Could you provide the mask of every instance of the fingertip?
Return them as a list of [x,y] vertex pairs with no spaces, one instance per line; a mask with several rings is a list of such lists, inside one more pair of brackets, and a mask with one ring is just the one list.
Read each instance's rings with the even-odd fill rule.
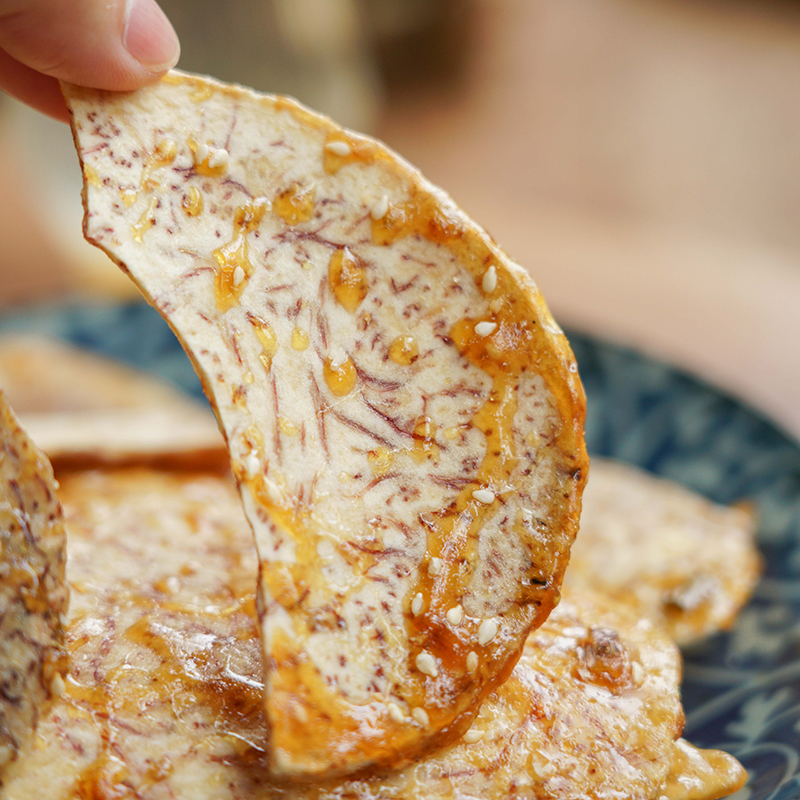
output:
[[148,71],[155,74],[160,74],[175,66],[180,56],[180,44],[176,33],[170,22],[155,0],[128,0],[124,19],[123,44],[128,53]]

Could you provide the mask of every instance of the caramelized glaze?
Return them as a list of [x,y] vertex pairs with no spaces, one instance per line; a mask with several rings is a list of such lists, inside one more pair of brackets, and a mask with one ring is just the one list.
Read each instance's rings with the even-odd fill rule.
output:
[[362,262],[347,248],[339,248],[331,256],[328,267],[328,277],[330,286],[337,300],[341,306],[351,313],[355,312],[366,297],[368,290],[368,284],[365,269]]
[[233,238],[229,243],[213,251],[217,266],[215,277],[215,292],[217,308],[222,312],[229,310],[238,302],[254,269],[249,257],[249,248],[247,236],[256,229],[267,208],[265,198],[258,198],[252,203],[238,207],[235,212],[233,220]]
[[296,183],[278,193],[272,201],[272,210],[289,225],[294,225],[309,221],[313,217],[315,202],[315,192],[313,186],[302,186]]

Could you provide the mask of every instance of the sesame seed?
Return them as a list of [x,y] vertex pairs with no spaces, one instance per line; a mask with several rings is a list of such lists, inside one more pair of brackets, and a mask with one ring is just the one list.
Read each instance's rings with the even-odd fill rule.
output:
[[639,686],[643,683],[644,679],[644,670],[641,664],[637,661],[631,661],[631,669],[632,679],[635,685]]
[[435,576],[439,575],[441,573],[443,566],[443,562],[441,558],[434,557],[429,561],[428,571],[430,575]]
[[224,167],[227,165],[229,158],[229,152],[224,148],[210,148],[208,160],[208,165],[210,169],[214,169]]
[[264,488],[266,489],[268,497],[275,502],[285,502],[280,489],[276,483],[268,478],[264,478]]
[[413,599],[411,603],[411,611],[414,616],[418,616],[422,612],[424,603],[424,599],[422,593],[417,593]]
[[447,611],[446,616],[447,621],[452,625],[456,626],[460,624],[463,618],[463,610],[461,606],[457,605]]
[[497,324],[493,322],[487,321],[483,321],[475,324],[475,333],[479,336],[484,337],[488,336],[494,332],[497,328]]
[[487,619],[482,621],[478,629],[478,641],[481,646],[486,645],[494,639],[498,632],[498,623],[493,619]]
[[427,713],[422,707],[416,707],[412,710],[411,714],[414,720],[419,724],[426,727],[429,723],[429,717]]
[[261,463],[257,455],[253,451],[244,459],[244,465],[246,476],[252,478],[261,471]]
[[333,370],[339,370],[348,361],[348,357],[345,351],[340,347],[339,347],[329,355],[330,368]]
[[395,702],[390,702],[387,704],[387,708],[389,715],[393,721],[400,723],[404,721],[405,717],[401,709]]
[[373,220],[378,221],[384,218],[388,212],[389,208],[389,203],[387,195],[383,195],[380,199],[373,204],[370,213]]
[[58,698],[62,696],[66,689],[66,684],[61,674],[57,673],[52,678],[50,689],[52,698]]
[[326,143],[325,148],[327,150],[333,154],[344,158],[350,155],[352,151],[351,146],[345,141],[338,140]]
[[418,670],[425,675],[434,678],[438,677],[438,671],[434,657],[426,651],[423,651],[417,655],[415,662]]
[[210,151],[208,145],[204,144],[198,144],[195,155],[196,157],[196,162],[199,164],[203,163],[209,157]]
[[245,274],[244,270],[241,266],[237,265],[233,273],[233,283],[234,287],[238,287],[245,279]]
[[494,502],[495,498],[495,494],[491,490],[485,489],[479,489],[473,491],[472,495],[475,500],[483,504],[490,504]]
[[497,286],[497,275],[495,266],[491,265],[484,274],[482,281],[482,289],[487,294],[494,292]]
[[477,742],[481,740],[484,736],[484,732],[474,729],[469,729],[463,736],[463,741],[467,744],[472,744]]
[[470,651],[467,657],[466,662],[467,671],[471,673],[475,672],[478,666],[478,656],[474,651]]

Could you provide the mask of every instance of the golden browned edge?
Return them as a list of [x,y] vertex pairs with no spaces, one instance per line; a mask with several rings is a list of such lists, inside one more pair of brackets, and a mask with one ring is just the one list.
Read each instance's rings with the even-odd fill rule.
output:
[[[381,142],[344,129],[325,116],[310,110],[291,98],[257,93],[245,87],[222,83],[211,78],[173,71],[161,78],[166,83],[188,83],[200,88],[210,88],[233,99],[248,98],[271,109],[288,111],[308,126],[326,131],[327,135],[342,135],[358,145],[363,157],[385,161],[395,172],[401,172],[410,184],[409,195],[425,199],[427,208],[434,212],[428,222],[427,238],[433,241],[448,241],[460,245],[455,250],[463,267],[471,272],[476,281],[480,280],[484,263],[474,252],[485,249],[505,270],[517,289],[528,317],[538,323],[537,342],[544,343],[539,360],[552,368],[550,373],[543,367],[543,376],[554,398],[560,418],[566,423],[558,435],[563,451],[574,454],[573,467],[570,477],[572,490],[557,504],[567,547],[554,555],[553,584],[560,586],[569,557],[569,547],[577,534],[581,508],[581,496],[588,474],[589,461],[584,442],[586,402],[575,359],[566,337],[555,322],[537,286],[528,273],[513,263],[488,234],[474,222],[440,190],[428,181],[418,170]],[[521,655],[524,644],[524,636],[517,650],[491,680],[487,680],[468,708],[455,718],[440,737],[434,737],[425,748],[413,753],[414,760],[457,739],[469,726],[484,697],[508,678]],[[104,251],[114,263],[133,280],[147,302],[157,308],[153,297],[131,274],[124,263],[88,234],[88,183],[71,107],[69,108],[72,132],[83,175],[82,199],[84,207],[83,232],[87,241]],[[168,323],[190,359],[218,419],[219,415],[207,377],[179,332],[167,318]],[[544,621],[546,613],[533,626]]]

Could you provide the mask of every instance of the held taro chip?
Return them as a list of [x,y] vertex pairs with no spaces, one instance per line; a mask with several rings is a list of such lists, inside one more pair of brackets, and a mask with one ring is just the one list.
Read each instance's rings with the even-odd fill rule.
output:
[[442,193],[381,144],[344,130],[292,101],[173,72],[155,86],[123,95],[65,86],[85,181],[85,236],[121,265],[174,328],[189,353],[217,412],[260,556],[259,610],[265,661],[265,696],[273,770],[278,774],[332,776],[372,766],[399,766],[457,738],[468,728],[483,698],[510,674],[529,631],[542,623],[554,605],[576,527],[587,463],[583,442],[584,399],[571,350],[530,278]]
[[25,434],[0,391],[0,688],[0,786],[6,767],[18,756],[20,749],[32,740],[43,709],[54,694],[59,694],[63,685],[62,673],[67,669],[63,624],[69,600],[65,574],[66,551],[61,507],[55,495],[55,483],[50,463]]

